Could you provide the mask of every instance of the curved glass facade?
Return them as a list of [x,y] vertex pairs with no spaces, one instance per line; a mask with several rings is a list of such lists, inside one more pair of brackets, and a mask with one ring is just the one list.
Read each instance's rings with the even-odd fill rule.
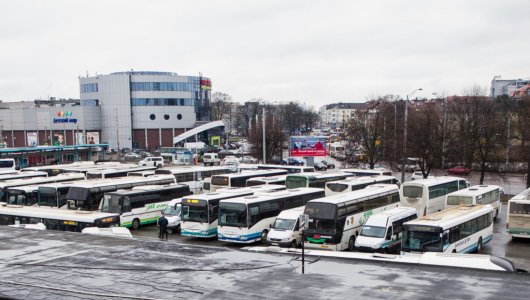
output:
[[132,98],[131,101],[131,106],[194,106],[194,100],[192,99],[174,98]]
[[193,91],[198,90],[193,83],[175,82],[131,82],[131,91],[186,91],[190,92]]

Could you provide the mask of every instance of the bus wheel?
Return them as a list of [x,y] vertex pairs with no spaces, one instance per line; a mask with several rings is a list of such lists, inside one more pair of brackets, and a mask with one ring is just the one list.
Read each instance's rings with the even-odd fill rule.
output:
[[265,243],[267,239],[268,232],[267,230],[263,230],[261,234],[261,241]]
[[453,253],[457,253],[455,248],[452,252]]
[[140,223],[139,219],[134,219],[132,222],[131,228],[134,230],[136,230],[140,227]]
[[478,244],[477,243],[477,248],[476,252],[479,253],[482,251],[482,247],[483,247],[482,243],[482,239],[483,238],[479,237]]
[[494,220],[495,222],[497,218],[499,213],[499,209],[496,209],[495,216],[494,215]]
[[355,237],[353,236],[351,236],[348,242],[348,249],[349,251],[353,251],[354,249],[355,241]]

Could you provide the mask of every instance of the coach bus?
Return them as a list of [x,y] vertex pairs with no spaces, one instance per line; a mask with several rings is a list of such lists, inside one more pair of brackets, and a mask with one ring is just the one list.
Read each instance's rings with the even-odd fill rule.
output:
[[348,192],[357,190],[362,189],[370,185],[379,183],[384,184],[399,184],[399,180],[398,180],[393,176],[378,175],[378,176],[351,177],[343,180],[327,182],[325,189],[326,196],[344,192]]
[[493,231],[493,206],[489,205],[460,205],[411,221],[404,223],[401,250],[401,254],[431,252],[458,253],[468,253],[475,252],[480,253],[484,244],[488,243],[492,239]]
[[477,185],[451,193],[446,196],[446,202],[445,209],[463,204],[469,205],[484,204],[482,205],[489,204],[494,208],[494,220],[496,220],[500,210],[500,199],[502,192],[502,188],[498,186],[494,185]]
[[130,172],[134,172],[152,170],[156,169],[156,167],[142,166],[138,166],[134,167],[115,167],[102,169],[90,170],[86,173],[86,179],[105,179],[121,177],[125,177]]
[[376,184],[367,187],[363,189],[352,192],[343,193],[311,201],[306,204],[305,213],[309,218],[308,228],[305,232],[306,238],[304,242],[305,247],[315,249],[340,251],[346,249],[353,250],[355,245],[355,239],[359,235],[362,226],[369,216],[398,206],[399,202],[399,190],[396,185]]
[[444,209],[445,207],[445,199],[447,194],[469,187],[470,185],[468,181],[464,179],[456,177],[445,176],[443,177],[436,177],[411,181],[407,182],[401,184],[400,188],[401,206],[417,208],[418,216],[425,216]]
[[507,210],[507,219],[506,224],[507,232],[514,238],[530,238],[530,189],[528,189],[513,197],[508,201]]
[[44,172],[37,171],[33,171],[31,172],[22,172],[11,174],[4,174],[0,175],[0,182],[4,182],[4,181],[20,179],[29,178],[44,177],[48,177],[48,173]]
[[99,211],[118,214],[120,215],[120,226],[131,228],[136,230],[142,225],[156,223],[162,212],[166,207],[168,202],[173,199],[189,195],[192,193],[187,185],[175,184],[169,184],[167,185],[158,185],[140,186],[132,188],[132,190],[120,190],[113,192],[105,193],[101,202]]
[[41,223],[45,225],[47,230],[55,230],[81,232],[85,227],[110,227],[119,225],[119,216],[115,214],[91,211],[92,212],[85,211],[65,210],[47,207],[24,206],[4,204],[0,206],[0,225],[34,224]]
[[181,201],[182,218],[181,223],[181,235],[200,238],[209,238],[217,236],[219,203],[221,200],[256,194],[268,191],[285,189],[285,187],[280,185],[271,185],[267,186],[261,186],[241,188],[220,189],[215,192],[205,194],[183,197]]
[[202,166],[194,166],[192,167],[166,168],[155,170],[155,174],[170,174],[175,176],[177,182],[181,184],[185,184],[189,186],[193,194],[198,194],[204,191],[209,191],[209,187],[205,188],[204,185],[205,180],[210,177],[216,175],[226,174],[230,173],[229,167],[221,166],[204,167]]
[[67,209],[94,211],[98,209],[101,200],[105,193],[112,192],[122,189],[132,189],[133,187],[147,185],[164,185],[174,183],[176,183],[174,176],[170,175],[155,175],[147,177],[128,177],[94,181],[89,180],[70,186],[67,196]]
[[215,175],[211,177],[210,192],[213,192],[221,188],[245,187],[248,179],[258,177],[262,177],[283,175],[287,174],[287,170],[256,170],[254,171],[244,171],[240,173],[235,173],[219,175]]
[[324,189],[327,182],[334,181],[343,180],[354,175],[347,173],[314,173],[289,174],[286,179],[286,187],[289,189],[294,188],[307,187],[311,187],[320,188]]
[[250,243],[260,241],[266,242],[267,235],[279,213],[284,210],[297,207],[303,206],[311,200],[324,197],[324,193],[323,189],[315,188],[301,188],[288,190],[264,192],[258,195],[254,195],[236,198],[222,200],[219,204],[219,213],[218,240],[227,242],[240,243]]
[[60,174],[56,176],[46,177],[27,178],[14,180],[10,180],[2,182],[0,182],[0,202],[6,202],[8,198],[7,189],[17,187],[31,185],[38,185],[48,183],[70,181],[83,180],[85,175],[79,174]]

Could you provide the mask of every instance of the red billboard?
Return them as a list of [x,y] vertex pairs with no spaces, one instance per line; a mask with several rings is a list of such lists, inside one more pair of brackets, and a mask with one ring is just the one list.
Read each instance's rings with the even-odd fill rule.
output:
[[307,157],[326,156],[326,137],[304,136],[291,136],[290,139],[290,156]]

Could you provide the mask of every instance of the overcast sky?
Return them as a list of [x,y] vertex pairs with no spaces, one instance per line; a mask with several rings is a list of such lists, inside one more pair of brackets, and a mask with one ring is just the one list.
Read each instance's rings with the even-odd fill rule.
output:
[[504,78],[530,78],[530,42],[528,38],[530,1],[480,1],[376,0],[354,1],[292,1],[286,0],[194,1],[110,1],[0,0],[0,100],[19,101],[53,96],[63,98],[79,98],[78,76],[102,74],[133,69],[175,72],[184,75],[203,75],[212,78],[213,90],[225,92],[238,102],[260,97],[269,101],[299,101],[318,107],[326,103],[355,101],[360,102],[377,95],[396,94],[404,96],[419,87],[424,89],[414,95],[430,97],[433,92],[449,95],[459,94],[476,84],[488,88],[493,77],[500,74]]

